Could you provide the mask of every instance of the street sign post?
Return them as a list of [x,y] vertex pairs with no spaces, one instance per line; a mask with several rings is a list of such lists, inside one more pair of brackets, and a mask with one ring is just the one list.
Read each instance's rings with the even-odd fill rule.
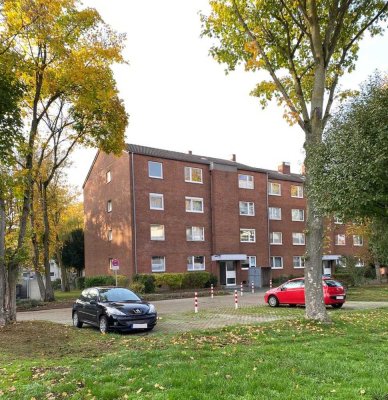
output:
[[119,269],[119,260],[117,259],[112,259],[111,266],[111,271],[112,269],[115,273],[115,278],[116,286],[117,288],[117,272]]

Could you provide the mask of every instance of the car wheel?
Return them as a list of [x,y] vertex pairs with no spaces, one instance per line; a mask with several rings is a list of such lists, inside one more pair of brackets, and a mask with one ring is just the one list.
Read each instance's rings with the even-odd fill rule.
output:
[[269,306],[274,307],[275,307],[279,306],[279,302],[276,296],[271,296],[268,298],[268,302]]
[[101,316],[99,322],[99,328],[100,332],[104,334],[108,332],[108,321],[106,316]]
[[342,307],[343,305],[343,303],[335,303],[337,304],[332,304],[332,306],[333,308],[338,309]]
[[72,321],[73,319],[73,326],[78,328],[82,328],[83,324],[83,322],[79,320],[78,312],[76,310],[73,314]]

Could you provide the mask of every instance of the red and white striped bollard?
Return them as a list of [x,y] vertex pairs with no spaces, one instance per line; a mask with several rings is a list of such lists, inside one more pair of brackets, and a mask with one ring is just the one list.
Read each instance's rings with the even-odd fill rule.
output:
[[270,288],[272,288],[272,279],[270,279]]
[[196,291],[195,294],[195,313],[198,313],[198,296]]
[[238,296],[237,291],[236,289],[234,294],[235,300],[235,309],[238,309]]
[[212,300],[214,296],[214,288],[212,283],[211,285],[211,296]]
[[251,286],[252,294],[254,294],[254,283],[252,280]]
[[241,281],[240,288],[240,295],[243,296],[243,284]]

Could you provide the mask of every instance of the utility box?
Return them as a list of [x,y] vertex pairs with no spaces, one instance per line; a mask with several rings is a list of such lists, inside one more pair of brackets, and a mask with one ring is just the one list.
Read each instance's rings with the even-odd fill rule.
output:
[[261,267],[251,267],[248,272],[249,286],[250,288],[253,282],[255,288],[261,288],[262,286],[262,274]]

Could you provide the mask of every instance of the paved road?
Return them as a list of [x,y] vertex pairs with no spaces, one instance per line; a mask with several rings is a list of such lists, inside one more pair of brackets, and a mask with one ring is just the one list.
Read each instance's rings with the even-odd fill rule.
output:
[[[217,296],[212,299],[209,297],[200,297],[198,300],[199,312],[193,319],[194,309],[194,300],[190,298],[186,299],[178,299],[157,301],[153,302],[157,308],[160,319],[155,330],[159,332],[179,332],[197,329],[207,329],[225,326],[235,324],[245,324],[271,321],[281,318],[275,315],[257,316],[240,314],[234,310],[234,295],[227,295],[225,296]],[[62,309],[56,309],[36,311],[18,312],[17,317],[17,321],[32,320],[42,320],[71,325],[71,308],[64,308]],[[263,292],[253,294],[245,292],[243,296],[238,295],[239,308],[247,307],[257,305],[264,305]],[[346,302],[343,308],[348,310],[365,309],[388,307],[388,302],[354,302]]]

